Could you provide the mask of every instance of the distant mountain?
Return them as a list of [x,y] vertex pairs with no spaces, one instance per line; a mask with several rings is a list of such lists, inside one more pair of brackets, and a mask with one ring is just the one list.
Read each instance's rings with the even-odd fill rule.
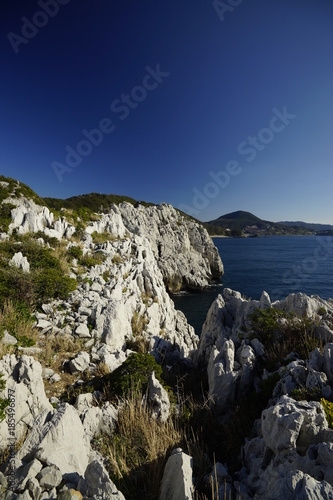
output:
[[278,224],[281,224],[286,226],[290,226],[301,227],[312,230],[317,232],[326,231],[332,231],[333,229],[333,225],[327,224],[312,223],[308,223],[301,221],[292,222],[290,221],[284,221],[282,222],[278,222]]
[[306,227],[294,225],[285,225],[282,223],[276,223],[264,220],[261,219],[249,212],[243,211],[238,211],[229,213],[207,223],[211,227],[220,228],[219,234],[222,228],[225,235],[242,236],[253,236],[276,235],[307,235],[314,234],[314,230]]

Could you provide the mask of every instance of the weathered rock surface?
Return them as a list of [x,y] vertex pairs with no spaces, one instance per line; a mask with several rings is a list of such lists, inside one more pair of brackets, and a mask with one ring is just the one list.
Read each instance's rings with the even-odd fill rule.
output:
[[165,467],[161,485],[160,500],[192,500],[194,492],[192,473],[193,475],[193,461],[191,457],[183,452],[181,448],[176,448],[172,453],[167,462]]
[[283,498],[331,498],[333,493],[333,431],[328,426],[322,405],[318,402],[298,402],[287,396],[283,396],[272,406],[263,411],[261,419],[258,436],[248,441],[244,447],[243,454],[243,462],[246,466],[239,472],[239,478],[257,499],[270,498],[274,499]]
[[[322,340],[323,325],[325,325],[326,342],[333,338],[330,333],[330,327],[333,315],[333,301],[326,301],[318,297],[309,297],[301,293],[290,295],[284,300],[271,303],[267,293],[263,292],[260,300],[247,300],[241,297],[240,293],[224,288],[223,294],[218,296],[208,312],[207,317],[202,329],[202,333],[199,344],[197,361],[199,365],[207,366],[210,393],[221,411],[226,403],[232,403],[248,393],[256,380],[258,361],[265,359],[265,346],[255,337],[256,333],[252,328],[251,315],[256,309],[267,309],[274,308],[285,313],[286,317],[293,315],[293,321],[299,321],[298,317],[311,319],[315,320],[313,334],[318,340]],[[274,397],[289,394],[292,390],[304,387],[309,388],[320,387],[324,396],[331,398],[332,390],[328,383],[333,381],[333,364],[332,360],[333,350],[329,342],[325,345],[322,355],[319,351],[310,355],[309,363],[297,359],[280,372],[281,379],[274,393]],[[281,318],[280,323],[288,326],[288,319]],[[324,309],[327,315],[323,318],[320,314]]]
[[[12,409],[11,414],[15,421],[15,436],[17,440],[24,435],[27,429],[31,428],[35,419],[42,411],[51,409],[52,407],[45,394],[42,376],[42,368],[40,364],[31,357],[24,355],[19,358],[14,355],[6,355],[0,361],[0,373],[2,373],[5,384],[5,389],[0,394],[0,398],[10,398]],[[10,435],[11,428],[8,424],[8,419],[4,419],[0,424],[0,431],[1,437],[0,446],[2,450],[7,447]]]
[[149,240],[155,257],[162,272],[164,281],[169,291],[176,292],[184,288],[195,289],[205,288],[213,278],[218,279],[223,273],[223,266],[217,250],[207,232],[202,226],[184,217],[170,205],[164,204],[147,208],[141,205],[134,207],[128,203],[122,203],[119,208],[125,226],[132,233],[146,236]]
[[30,271],[30,265],[26,257],[25,258],[21,252],[16,252],[10,261],[9,263],[11,266],[15,266],[16,268],[21,269],[25,272],[29,273]]
[[152,414],[153,418],[159,419],[163,422],[166,422],[169,416],[170,410],[170,402],[167,391],[163,387],[162,385],[157,379],[153,371],[149,378],[148,393],[148,402],[152,410]]

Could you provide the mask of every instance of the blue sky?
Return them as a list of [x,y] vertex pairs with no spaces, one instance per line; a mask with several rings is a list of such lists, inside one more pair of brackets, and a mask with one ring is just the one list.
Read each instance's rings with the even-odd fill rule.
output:
[[0,170],[2,174],[16,178],[28,184],[41,195],[63,198],[89,192],[126,194],[135,198],[159,203],[164,201],[191,213],[201,220],[210,220],[234,210],[247,210],[266,220],[298,220],[333,223],[332,195],[333,81],[333,3],[329,0],[256,0],[196,1],[131,1],[45,0],[35,1],[12,0],[1,5],[2,32],[1,47]]

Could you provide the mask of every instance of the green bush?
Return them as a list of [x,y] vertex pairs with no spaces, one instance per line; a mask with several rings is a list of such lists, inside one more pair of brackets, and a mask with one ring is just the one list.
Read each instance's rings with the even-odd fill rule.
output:
[[13,204],[5,203],[0,205],[0,232],[7,232],[9,228],[9,226],[12,221],[11,214],[11,210],[16,207]]
[[[0,422],[3,421],[6,416],[5,410],[9,404],[9,400],[8,399],[0,398]],[[0,373],[0,391],[3,391],[5,388],[5,382],[2,377],[4,376]]]
[[75,279],[63,275],[63,272],[59,269],[54,269],[44,269],[38,273],[35,279],[36,295],[36,299],[38,303],[42,303],[49,299],[53,299],[57,298],[66,299],[70,293],[76,289],[77,284]]
[[150,374],[154,371],[157,379],[162,383],[162,368],[156,361],[152,355],[139,353],[132,353],[122,365],[110,374],[108,376],[108,382],[109,392],[111,396],[125,398],[129,396],[133,388],[137,389],[142,392],[145,392],[148,384]]
[[71,246],[67,251],[68,256],[72,258],[79,259],[81,259],[83,255],[83,252],[81,247],[77,246]]
[[333,428],[333,403],[323,398],[320,401],[324,409],[328,425],[332,430]]

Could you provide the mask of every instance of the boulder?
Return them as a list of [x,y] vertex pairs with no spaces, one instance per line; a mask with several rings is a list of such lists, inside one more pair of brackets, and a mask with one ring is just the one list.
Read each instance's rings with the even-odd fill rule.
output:
[[9,260],[9,265],[13,266],[19,269],[22,269],[24,272],[29,273],[30,271],[30,265],[27,259],[21,252],[17,252],[17,254],[16,252],[10,261]]
[[71,474],[76,473],[83,476],[88,463],[90,447],[81,422],[76,410],[71,406],[67,404],[60,404],[56,410],[43,412],[36,418],[35,423],[30,433],[21,448],[17,454],[17,458],[25,461],[31,457],[35,456],[39,461],[48,466],[54,465],[58,467],[62,474]]
[[179,447],[173,451],[166,464],[163,475],[159,499],[162,500],[192,500],[194,493],[193,481],[192,477],[193,461],[191,457],[183,452]]
[[170,402],[167,391],[163,388],[162,384],[158,381],[155,375],[154,370],[149,377],[148,392],[148,402],[151,408],[153,418],[159,419],[163,422],[166,422],[169,416],[170,410]]

